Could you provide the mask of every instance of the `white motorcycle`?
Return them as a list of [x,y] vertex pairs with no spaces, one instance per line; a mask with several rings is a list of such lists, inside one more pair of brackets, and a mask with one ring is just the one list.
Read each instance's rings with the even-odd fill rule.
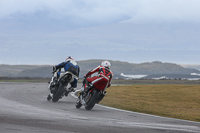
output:
[[47,95],[47,99],[48,101],[53,100],[51,101],[56,102],[60,99],[65,95],[66,97],[68,94],[68,93],[73,91],[73,88],[69,87],[68,88],[68,84],[74,81],[74,78],[78,78],[77,79],[79,78],[77,77],[72,73],[68,71],[60,73],[60,74],[59,78],[56,77],[58,77],[57,73],[58,71],[54,72],[53,71],[53,75],[50,82],[49,81],[49,85],[48,87],[50,92],[48,96]]

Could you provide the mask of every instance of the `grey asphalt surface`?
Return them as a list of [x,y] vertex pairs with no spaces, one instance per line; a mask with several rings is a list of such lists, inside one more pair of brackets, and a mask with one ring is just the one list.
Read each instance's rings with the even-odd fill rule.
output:
[[161,117],[149,115],[126,111],[109,108],[99,105],[97,105],[90,111],[85,110],[84,108],[76,109],[75,105],[76,99],[70,95],[60,100],[59,102],[55,103],[46,100],[48,92],[47,88],[48,84],[46,83],[0,83],[0,133],[188,133],[193,132],[200,133],[200,123],[175,119]]

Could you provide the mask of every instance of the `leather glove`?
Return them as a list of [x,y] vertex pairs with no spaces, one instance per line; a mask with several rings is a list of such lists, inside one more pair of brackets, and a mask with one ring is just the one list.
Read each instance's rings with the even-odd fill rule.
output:
[[53,72],[57,71],[56,70],[56,66],[53,66]]

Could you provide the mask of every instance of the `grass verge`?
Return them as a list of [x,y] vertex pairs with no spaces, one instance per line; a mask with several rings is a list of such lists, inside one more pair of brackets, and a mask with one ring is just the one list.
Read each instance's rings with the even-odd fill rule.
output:
[[131,111],[144,113],[167,117],[182,119],[200,122],[200,85],[130,85],[128,86],[113,86],[107,89],[107,94],[104,98],[100,103],[101,104],[107,106],[123,109]]

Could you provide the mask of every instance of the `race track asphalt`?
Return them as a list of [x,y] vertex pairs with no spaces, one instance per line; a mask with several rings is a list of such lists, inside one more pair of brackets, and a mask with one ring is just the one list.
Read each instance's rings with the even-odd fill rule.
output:
[[77,109],[75,106],[76,99],[70,95],[61,99],[61,100],[56,103],[51,102],[46,100],[48,92],[47,88],[48,84],[46,83],[6,83],[0,82],[0,133],[191,133],[193,132],[200,133],[200,122],[195,122],[161,117],[133,112],[125,111],[97,105],[90,111],[88,111],[83,108]]

